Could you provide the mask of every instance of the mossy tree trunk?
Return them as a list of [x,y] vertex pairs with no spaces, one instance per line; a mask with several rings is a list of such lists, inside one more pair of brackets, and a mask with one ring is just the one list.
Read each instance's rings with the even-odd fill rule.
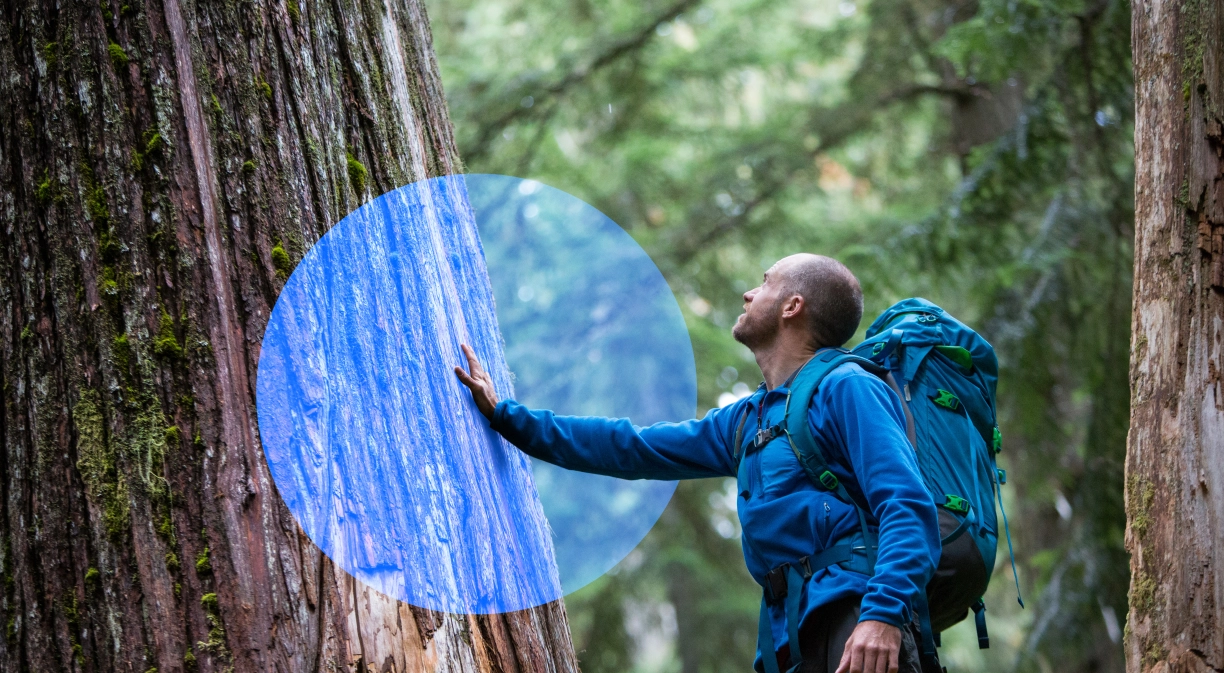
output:
[[411,181],[460,170],[422,6],[418,0],[106,0],[86,2],[33,0],[0,7],[0,386],[5,404],[0,419],[0,671],[351,670],[360,660],[379,670],[576,671],[563,607],[559,603],[516,614],[480,618],[428,613],[387,599],[345,575],[305,538],[273,487],[258,439],[254,409],[254,379],[260,338],[278,293],[297,258],[334,223],[372,196]]
[[1128,448],[1126,494],[1132,577],[1126,647],[1129,671],[1224,671],[1224,389],[1221,379],[1224,368],[1224,0],[1139,0],[1133,7],[1133,45],[1136,109],[1136,215],[1135,282],[1131,375],[1132,411]]

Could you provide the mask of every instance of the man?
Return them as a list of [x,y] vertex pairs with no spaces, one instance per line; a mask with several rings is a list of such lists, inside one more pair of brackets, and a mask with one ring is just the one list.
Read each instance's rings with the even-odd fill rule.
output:
[[[856,331],[862,316],[862,293],[856,277],[838,261],[822,256],[801,253],[778,261],[764,276],[762,285],[744,293],[744,312],[733,325],[733,337],[751,349],[766,380],[751,397],[709,412],[703,419],[638,428],[624,419],[555,416],[550,411],[532,411],[510,400],[499,402],[491,380],[467,345],[463,347],[471,373],[454,368],[492,427],[527,454],[565,468],[625,478],[672,479],[737,476],[745,561],[757,582],[767,587],[770,572],[857,535],[861,528],[857,508],[809,481],[783,434],[757,449],[749,442],[733,447],[738,425],[747,422],[743,435],[748,438],[782,420],[790,378],[820,350],[842,346]],[[940,541],[935,506],[920,477],[913,448],[908,444],[900,401],[886,383],[851,362],[830,371],[814,396],[808,414],[813,434],[852,501],[861,503],[871,530],[878,528],[878,549],[872,576],[835,564],[815,571],[802,585],[798,637],[803,673],[917,673],[919,661],[911,628],[910,600],[925,587],[939,559]],[[776,652],[758,652],[756,670],[765,670],[762,657],[775,657],[782,672],[793,665],[786,611],[778,601],[765,609]]]

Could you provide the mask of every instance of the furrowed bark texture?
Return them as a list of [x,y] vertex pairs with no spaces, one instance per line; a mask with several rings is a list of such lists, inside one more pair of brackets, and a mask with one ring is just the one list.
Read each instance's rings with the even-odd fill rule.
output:
[[275,671],[354,670],[363,662],[375,671],[576,671],[562,603],[508,615],[471,617],[430,613],[387,599],[336,568],[301,532],[272,485],[256,432],[254,384],[259,345],[272,306],[294,263],[329,227],[366,200],[408,182],[461,170],[434,60],[424,8],[417,0],[103,0],[99,2],[37,0],[0,6],[0,386],[4,401],[0,428],[0,671]]
[[1224,671],[1224,392],[1221,385],[1224,325],[1224,2],[1220,0],[1138,0],[1133,7],[1133,48],[1136,90],[1136,246],[1131,380],[1132,412],[1128,445],[1126,495],[1132,576],[1126,644],[1128,671]]

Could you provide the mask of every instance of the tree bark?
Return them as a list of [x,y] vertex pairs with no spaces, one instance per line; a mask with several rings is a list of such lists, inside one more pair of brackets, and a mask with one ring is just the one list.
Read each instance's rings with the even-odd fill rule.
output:
[[1126,648],[1129,671],[1224,671],[1224,391],[1221,387],[1224,321],[1224,3],[1219,0],[1138,0],[1133,9],[1133,50],[1136,93],[1136,244],[1131,380],[1132,410],[1126,470],[1127,538],[1132,574]]
[[305,537],[275,490],[257,436],[253,385],[260,339],[278,293],[294,263],[328,228],[364,201],[403,184],[461,170],[432,50],[425,10],[418,0],[103,0],[99,2],[37,0],[0,7],[0,383],[5,405],[0,420],[0,671],[249,671],[386,670],[577,671],[562,603],[496,616],[442,615],[407,606],[367,588],[335,566]]

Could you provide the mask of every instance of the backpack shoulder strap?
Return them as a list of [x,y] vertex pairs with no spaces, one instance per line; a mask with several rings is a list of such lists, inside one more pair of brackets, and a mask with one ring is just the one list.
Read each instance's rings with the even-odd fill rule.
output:
[[736,463],[737,467],[744,454],[743,446],[744,429],[749,416],[753,413],[753,406],[750,402],[746,407],[738,423],[734,434],[733,445],[733,457]]
[[883,377],[887,370],[864,358],[839,349],[835,349],[815,356],[804,366],[796,376],[787,399],[785,417],[785,425],[791,446],[810,480],[841,496],[844,492],[837,477],[828,469],[828,462],[812,433],[808,419],[808,410],[815,393],[826,376],[835,368],[848,362],[856,363],[872,374]]

